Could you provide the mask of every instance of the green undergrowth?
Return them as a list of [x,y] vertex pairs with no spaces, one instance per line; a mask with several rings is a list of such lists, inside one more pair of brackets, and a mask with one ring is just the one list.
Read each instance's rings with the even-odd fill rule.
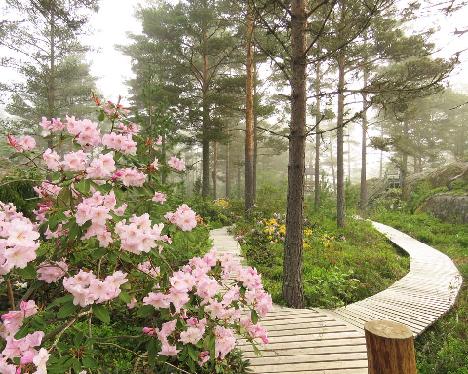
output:
[[445,223],[429,215],[420,213],[416,214],[411,214],[403,212],[391,212],[387,211],[374,214],[373,219],[398,229],[425,243],[447,254],[455,263],[464,278],[464,282],[456,302],[454,308],[419,337],[416,340],[417,361],[419,373],[426,374],[468,374],[468,291],[466,281],[468,274],[468,225]]
[[[307,306],[312,307],[334,308],[366,298],[384,289],[407,273],[409,266],[408,257],[393,246],[367,222],[348,217],[346,229],[337,229],[334,215],[327,209],[320,212],[309,213],[305,222],[304,241],[303,274],[305,301]],[[255,266],[262,275],[265,287],[272,295],[274,302],[282,304],[281,290],[283,269],[284,236],[285,232],[284,216],[277,214],[272,217],[260,218],[251,221],[245,220],[237,222],[235,231],[241,243],[243,254],[250,265]]]

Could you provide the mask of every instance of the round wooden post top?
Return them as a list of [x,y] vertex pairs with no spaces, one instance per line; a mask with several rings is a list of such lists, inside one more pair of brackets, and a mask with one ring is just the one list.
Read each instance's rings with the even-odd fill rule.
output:
[[364,329],[374,335],[379,336],[384,338],[395,339],[407,339],[413,336],[411,330],[406,326],[402,324],[393,321],[385,320],[372,320],[365,323]]

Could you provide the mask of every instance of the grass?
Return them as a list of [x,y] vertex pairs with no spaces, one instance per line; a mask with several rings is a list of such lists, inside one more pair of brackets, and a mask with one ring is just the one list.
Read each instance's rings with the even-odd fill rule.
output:
[[457,300],[453,309],[419,337],[416,341],[417,361],[419,373],[426,374],[468,374],[468,290],[466,282],[468,275],[468,225],[445,223],[429,215],[420,213],[416,214],[411,214],[404,212],[386,212],[374,214],[373,219],[391,226],[402,231],[423,242],[428,244],[445,253],[454,261],[463,277],[464,281]]
[[[310,214],[306,222],[304,245],[303,273],[305,300],[307,306],[312,307],[334,308],[363,299],[384,289],[407,273],[409,266],[409,260],[407,256],[396,249],[383,236],[373,229],[369,222],[348,218],[347,228],[337,230],[333,214],[325,210],[318,213]],[[283,264],[284,217],[279,216],[275,218],[262,219],[255,222],[241,221],[236,224],[236,233],[240,236],[243,253],[250,265],[255,266],[262,275],[265,287],[272,295],[274,302],[282,304],[281,291]]]

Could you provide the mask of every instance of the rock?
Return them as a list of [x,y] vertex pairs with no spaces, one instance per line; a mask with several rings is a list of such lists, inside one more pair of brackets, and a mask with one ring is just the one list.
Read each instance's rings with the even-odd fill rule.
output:
[[441,193],[432,196],[425,200],[423,204],[416,210],[430,213],[440,219],[444,221],[455,223],[468,223],[468,195],[458,195],[446,193]]

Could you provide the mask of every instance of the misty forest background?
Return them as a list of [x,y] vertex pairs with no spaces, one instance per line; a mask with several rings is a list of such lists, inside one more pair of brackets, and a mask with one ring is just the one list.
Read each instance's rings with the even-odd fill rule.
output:
[[[451,255],[466,277],[468,237],[468,94],[451,89],[447,81],[460,64],[464,51],[440,58],[440,46],[431,41],[436,29],[426,20],[430,15],[449,16],[466,10],[464,1],[329,0],[319,1],[250,0],[244,1],[207,0],[167,1],[147,1],[134,8],[143,33],[129,35],[130,42],[114,46],[132,61],[133,77],[126,82],[131,96],[121,99],[148,138],[162,137],[162,163],[175,153],[186,161],[187,173],[164,180],[194,205],[212,227],[234,224],[248,262],[265,271],[265,282],[276,302],[294,307],[343,305],[383,289],[407,271],[408,261],[365,223],[356,219],[357,214],[387,223]],[[3,109],[0,125],[2,134],[37,134],[41,116],[65,118],[66,114],[95,119],[96,111],[90,93],[101,93],[85,55],[94,48],[89,20],[99,8],[99,0],[3,0],[0,21],[0,98]],[[417,340],[419,371],[430,373],[467,373],[466,360],[467,291],[465,283],[455,309]],[[0,180],[21,176],[23,181],[0,189],[0,201],[12,201],[26,212],[34,204],[32,187],[35,177],[7,156],[7,146],[2,143]],[[460,38],[467,30],[454,30],[447,38]]]

